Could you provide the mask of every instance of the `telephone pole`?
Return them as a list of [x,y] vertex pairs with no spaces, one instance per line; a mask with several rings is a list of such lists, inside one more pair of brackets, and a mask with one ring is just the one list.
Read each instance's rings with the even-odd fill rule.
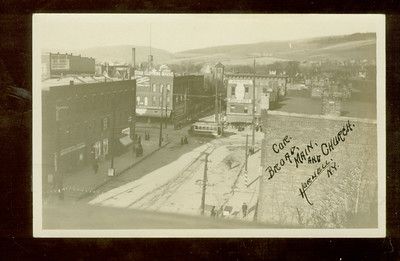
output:
[[159,147],[163,146],[162,145],[162,133],[163,117],[163,110],[164,94],[164,89],[165,89],[163,85],[163,87],[161,96],[162,98],[161,97],[160,112],[160,123],[159,140]]
[[216,80],[214,74],[216,73],[214,72],[212,77],[214,86],[215,86],[215,122],[218,123],[218,83],[216,83]]
[[[135,85],[133,92],[133,108],[131,116],[131,129],[130,134],[132,141],[132,146],[133,154],[135,154],[135,138],[136,112],[136,82]],[[132,59],[133,67],[131,77],[131,81],[132,79],[132,73],[133,75],[133,79],[135,79],[135,70],[136,66],[135,57],[136,55],[135,48],[132,48]]]
[[253,89],[252,106],[252,146],[251,151],[253,155],[255,148],[255,102],[256,96],[255,98],[256,93],[255,90],[256,86],[255,82],[256,76],[255,63],[255,59],[254,57],[253,74]]
[[112,129],[111,127],[112,134],[111,145],[112,143],[111,155],[111,159],[110,168],[108,172],[108,176],[114,176],[115,172],[114,167],[114,163],[115,147],[115,121],[116,115],[115,111],[116,101],[116,93],[113,93],[112,98],[112,107],[113,111],[112,116]]
[[207,182],[207,168],[208,158],[209,154],[207,152],[205,155],[205,164],[204,168],[203,183],[202,192],[201,209],[201,215],[204,215],[205,207],[205,198]]
[[245,154],[245,171],[247,171],[248,159],[248,134],[246,135],[246,139]]
[[167,128],[168,112],[168,89],[166,90],[165,105],[165,120],[164,118],[165,124],[165,128]]

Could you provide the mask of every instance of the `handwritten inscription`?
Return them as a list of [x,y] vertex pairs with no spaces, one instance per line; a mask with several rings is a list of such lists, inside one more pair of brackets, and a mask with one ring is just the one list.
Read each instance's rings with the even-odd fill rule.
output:
[[314,205],[313,204],[309,199],[306,192],[308,188],[310,188],[314,181],[317,180],[321,173],[322,174],[326,169],[326,173],[329,179],[337,170],[339,166],[332,158],[330,161],[325,161],[321,166],[317,168],[311,176],[306,181],[301,183],[301,188],[299,188],[300,194],[300,196],[306,200],[310,205]]
[[319,144],[318,142],[311,140],[307,143],[300,146],[293,144],[293,138],[288,135],[284,136],[281,141],[273,144],[272,147],[272,151],[276,154],[281,154],[280,159],[275,164],[269,165],[264,169],[268,174],[268,180],[272,179],[277,174],[284,168],[286,164],[291,164],[298,168],[304,164],[319,164],[312,175],[304,182],[301,183],[301,188],[299,188],[300,193],[299,195],[307,201],[310,205],[314,205],[309,199],[306,192],[322,173],[326,173],[328,178],[332,177],[337,172],[339,165],[331,157],[329,160],[325,159],[328,156],[334,151],[336,147],[345,142],[349,134],[355,129],[355,124],[347,120],[347,123],[330,139]]

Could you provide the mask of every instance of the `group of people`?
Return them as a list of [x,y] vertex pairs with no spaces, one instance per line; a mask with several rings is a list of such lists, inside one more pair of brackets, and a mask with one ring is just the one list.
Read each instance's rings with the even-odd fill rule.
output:
[[[210,212],[210,216],[214,218],[217,217],[223,217],[223,207],[222,205],[218,211],[216,210],[216,206],[213,206]],[[246,203],[244,202],[242,205],[242,213],[244,219],[247,215],[248,207]]]
[[181,137],[181,145],[188,144],[188,141],[187,136],[183,136],[185,137]]
[[147,131],[145,131],[145,140],[150,140],[150,133]]

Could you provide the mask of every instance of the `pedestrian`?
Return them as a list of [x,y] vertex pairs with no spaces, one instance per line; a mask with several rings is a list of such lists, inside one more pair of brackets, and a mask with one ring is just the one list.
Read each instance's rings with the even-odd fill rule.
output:
[[181,145],[185,144],[184,143],[184,139],[185,138],[181,137]]
[[136,149],[136,157],[141,157],[143,154],[143,148],[141,144],[142,143],[139,143]]
[[188,140],[186,135],[184,138],[184,144],[188,144]]
[[99,166],[97,160],[94,160],[94,166],[93,164],[94,174],[97,174]]
[[247,213],[247,211],[248,207],[246,203],[244,202],[242,206],[243,218],[246,217]]
[[211,210],[211,217],[215,218],[216,217],[216,213],[215,206],[213,206]]

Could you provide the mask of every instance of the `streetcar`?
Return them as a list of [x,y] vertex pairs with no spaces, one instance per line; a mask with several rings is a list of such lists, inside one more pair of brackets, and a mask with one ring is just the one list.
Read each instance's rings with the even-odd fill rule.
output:
[[203,122],[199,121],[191,125],[191,127],[188,131],[190,135],[211,136],[216,137],[220,137],[222,134],[222,129],[223,131],[222,125],[215,122]]

